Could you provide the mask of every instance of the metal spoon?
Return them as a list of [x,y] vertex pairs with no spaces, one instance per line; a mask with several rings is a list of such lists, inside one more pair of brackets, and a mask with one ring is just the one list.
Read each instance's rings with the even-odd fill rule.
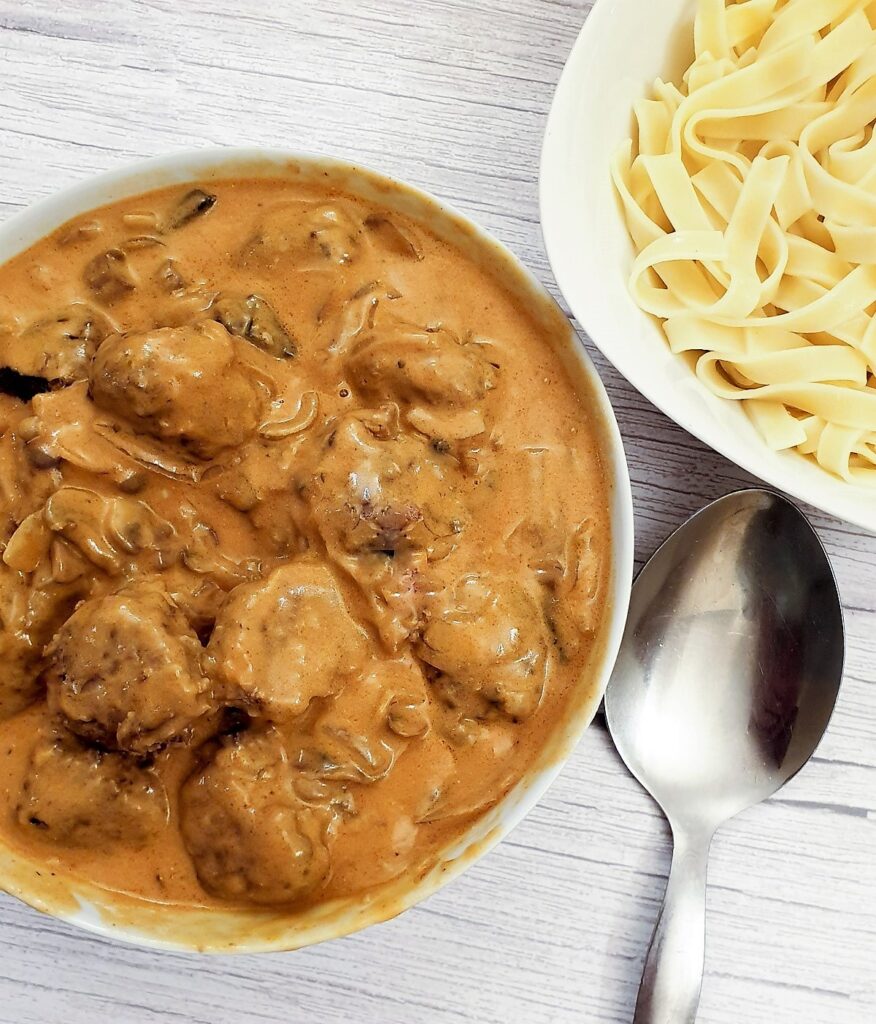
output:
[[633,1024],[691,1024],[695,1021],[704,967],[707,855],[716,828],[735,814],[775,793],[807,762],[824,733],[838,695],[844,658],[844,627],[836,583],[825,551],[802,513],[784,497],[762,490],[747,490],[728,495],[700,511],[665,542],[646,565],[634,585],[626,631],[605,699],[606,718],[615,744],[632,773],[662,807],[672,828],[674,849],[668,885],[641,981]]

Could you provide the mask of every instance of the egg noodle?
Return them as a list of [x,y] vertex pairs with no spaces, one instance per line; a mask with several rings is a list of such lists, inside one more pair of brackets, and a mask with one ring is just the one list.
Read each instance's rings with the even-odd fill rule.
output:
[[812,455],[823,468],[856,483],[876,484],[876,141],[876,3],[859,0],[698,0],[694,30],[695,58],[678,85],[657,80],[650,97],[636,103],[637,139],[626,142],[611,168],[637,254],[630,278],[631,293],[642,309],[660,318],[673,353],[695,353],[697,377],[716,395],[740,402],[770,447]]

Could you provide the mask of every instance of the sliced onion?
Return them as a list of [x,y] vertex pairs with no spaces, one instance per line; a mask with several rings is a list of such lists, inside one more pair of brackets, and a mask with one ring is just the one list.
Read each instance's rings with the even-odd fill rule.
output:
[[259,428],[259,434],[266,439],[271,440],[286,438],[302,431],[311,426],[317,415],[319,402],[317,392],[307,391],[301,397],[297,410],[291,417],[275,420],[268,419]]

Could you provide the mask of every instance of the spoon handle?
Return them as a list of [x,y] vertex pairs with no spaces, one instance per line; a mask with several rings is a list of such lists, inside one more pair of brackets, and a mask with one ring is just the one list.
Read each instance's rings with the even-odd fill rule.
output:
[[712,832],[687,833],[679,828],[674,830],[674,848],[669,878],[662,907],[646,960],[638,996],[633,1024],[694,1024],[700,996],[704,966],[705,938],[705,911],[707,864]]

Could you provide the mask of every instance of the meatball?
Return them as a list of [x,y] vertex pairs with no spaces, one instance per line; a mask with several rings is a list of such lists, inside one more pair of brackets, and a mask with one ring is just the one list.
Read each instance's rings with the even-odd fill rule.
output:
[[241,444],[254,434],[266,409],[267,392],[238,358],[238,343],[219,322],[205,321],[189,326],[157,329],[149,332],[109,336],[98,349],[91,367],[90,392],[97,405],[130,421],[135,427],[160,439],[174,441],[198,458],[210,459],[224,449]]
[[122,844],[134,846],[142,845],[160,833],[167,823],[169,815],[168,799],[159,776],[149,768],[136,763],[132,758],[87,747],[69,734],[46,734],[40,738],[32,753],[26,779],[16,811],[19,827],[64,845],[95,848]]
[[49,662],[46,674],[49,704],[71,731],[108,749],[147,753],[184,734],[210,707],[208,681],[200,669],[201,645],[183,615],[163,592],[145,586],[83,602],[59,630],[47,652]]
[[514,579],[485,574],[468,574],[435,596],[426,612],[426,620],[415,648],[419,657],[436,671],[437,688],[447,704],[483,715],[492,704],[511,719],[523,720],[534,712],[541,698],[547,669],[547,642],[545,621],[537,603],[521,583]]
[[352,618],[334,575],[326,566],[304,562],[292,562],[275,569],[266,579],[236,587],[220,612],[207,649],[207,665],[226,701],[243,705],[254,714],[272,717],[293,717],[303,713],[314,698],[332,695],[360,667],[368,649],[367,633]]
[[390,406],[371,412],[352,413],[330,424],[323,437],[315,439],[315,451],[305,454],[298,489],[310,507],[315,526],[331,550],[352,554],[376,552],[393,557],[421,551],[430,556],[446,553],[463,527],[462,477],[455,457],[431,447],[422,438],[401,432],[394,407]]
[[482,348],[475,344],[462,344],[456,336],[446,329],[429,330],[397,321],[385,325],[366,335],[358,342],[347,362],[349,378],[354,387],[370,398],[452,407],[465,407],[480,401],[495,384],[495,369],[484,356]]
[[262,222],[245,245],[241,255],[245,265],[263,269],[287,266],[296,271],[322,269],[333,264],[342,265],[350,263],[360,248],[361,223],[343,203],[337,202],[325,205],[301,201],[278,204],[267,211]]
[[325,826],[319,812],[306,805],[294,792],[295,773],[290,765],[280,736],[275,729],[252,730],[233,736],[216,749],[204,767],[190,777],[181,790],[181,832],[202,886],[217,897],[267,904],[295,902],[322,885],[328,877],[330,864],[324,837]]

